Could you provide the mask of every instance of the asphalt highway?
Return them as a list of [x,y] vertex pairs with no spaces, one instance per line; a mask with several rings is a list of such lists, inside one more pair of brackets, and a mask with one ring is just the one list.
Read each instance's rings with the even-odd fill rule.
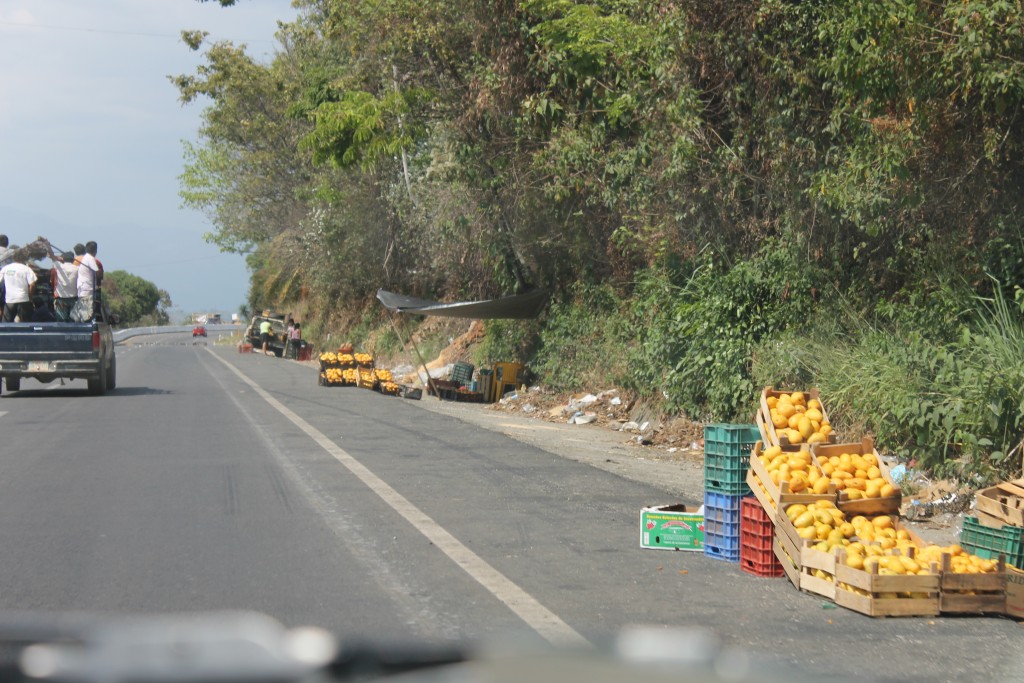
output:
[[884,681],[1021,680],[1021,627],[1001,618],[872,619],[829,605],[814,596],[797,592],[783,579],[761,579],[699,554],[640,549],[638,509],[669,500],[658,486],[632,481],[424,409],[409,401],[361,389],[318,387],[315,368],[181,335],[162,335],[118,348],[118,388],[100,397],[87,396],[84,382],[44,385],[29,381],[0,400],[0,609],[131,614],[243,609],[264,612],[289,625],[317,624],[343,637],[394,643],[525,642],[563,645],[602,644],[629,625],[704,628],[728,647],[821,676]]

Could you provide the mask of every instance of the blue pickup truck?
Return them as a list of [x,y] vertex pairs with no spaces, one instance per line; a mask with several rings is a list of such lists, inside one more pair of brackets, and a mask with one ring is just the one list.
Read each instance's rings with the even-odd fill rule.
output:
[[116,359],[110,322],[116,322],[116,317],[104,311],[88,322],[32,322],[0,323],[0,374],[8,391],[20,391],[22,378],[32,378],[45,383],[60,379],[85,379],[89,394],[100,395],[116,386]]

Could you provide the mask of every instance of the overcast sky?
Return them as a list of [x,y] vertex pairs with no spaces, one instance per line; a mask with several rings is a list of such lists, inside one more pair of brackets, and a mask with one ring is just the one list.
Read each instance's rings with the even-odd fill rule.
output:
[[76,242],[96,240],[106,270],[124,270],[145,278],[170,293],[177,313],[212,311],[232,314],[245,302],[249,283],[242,256],[224,254],[201,238],[211,227],[205,216],[181,207],[177,180],[183,169],[182,140],[195,140],[204,101],[183,108],[167,76],[193,72],[202,59],[179,39],[181,29],[201,29],[210,33],[209,39],[246,43],[249,55],[268,63],[277,46],[274,36],[278,20],[289,21],[296,15],[288,0],[244,0],[229,8],[193,0],[0,0],[0,231],[20,245],[42,234],[60,248],[70,249]]

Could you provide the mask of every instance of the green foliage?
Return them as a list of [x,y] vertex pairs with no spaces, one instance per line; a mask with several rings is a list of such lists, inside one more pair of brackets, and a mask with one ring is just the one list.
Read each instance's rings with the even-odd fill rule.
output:
[[603,389],[605,385],[620,383],[626,374],[625,359],[622,351],[630,342],[631,330],[623,313],[623,302],[609,285],[577,285],[566,300],[552,304],[540,336],[540,346],[530,366],[544,380],[544,384],[558,391],[568,391],[589,386],[594,392]]
[[390,92],[379,98],[367,92],[349,91],[342,94],[338,100],[321,104],[310,114],[315,128],[300,142],[300,149],[311,150],[313,163],[318,164],[329,161],[340,167],[359,165],[369,169],[384,159],[391,160],[406,148],[411,147],[422,134],[422,130],[408,123],[403,123],[403,119],[410,111],[416,99],[425,99],[425,92],[418,90],[400,92]]
[[[196,73],[172,78],[185,103],[208,99],[198,140],[187,146],[181,193],[186,205],[211,217],[211,242],[248,255],[252,279],[249,305],[259,309],[301,298],[325,330],[368,313],[377,287],[440,299],[498,296],[534,284],[551,288],[556,304],[541,322],[490,321],[477,362],[527,360],[552,387],[625,378],[635,390],[697,418],[749,420],[753,397],[763,384],[819,384],[850,429],[873,429],[881,441],[941,470],[1003,468],[1018,427],[1012,416],[1016,332],[997,303],[1024,278],[1024,117],[1024,9],[1007,0],[840,0],[836,2],[578,0],[505,2],[424,0],[295,0],[299,18],[279,30],[283,50],[265,65],[229,43],[208,44],[202,31],[184,35],[190,49],[207,49]],[[378,319],[346,331],[369,340]],[[1007,383],[987,367],[1006,366]],[[978,296],[994,302],[979,312]]]
[[525,363],[531,359],[538,343],[540,324],[536,321],[512,320],[499,320],[486,320],[484,338],[475,350],[473,357],[475,364],[483,366],[498,362],[518,362]]
[[103,296],[111,311],[120,315],[121,325],[158,324],[166,324],[168,320],[167,310],[172,304],[167,292],[159,289],[151,282],[122,270],[105,273],[102,286]]
[[639,339],[629,359],[636,387],[653,386],[662,392],[670,408],[681,410],[695,418],[711,418],[721,420],[750,419],[752,397],[759,391],[751,377],[751,354],[762,340],[804,323],[812,308],[816,291],[812,271],[778,247],[766,246],[755,258],[732,265],[707,250],[699,258],[675,272],[647,272],[637,292],[633,324]]

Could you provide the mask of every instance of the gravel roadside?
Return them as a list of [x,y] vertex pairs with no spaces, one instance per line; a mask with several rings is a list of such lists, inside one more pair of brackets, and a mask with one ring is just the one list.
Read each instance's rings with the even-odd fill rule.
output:
[[[703,452],[677,448],[673,453],[663,447],[639,446],[631,435],[593,424],[572,425],[509,413],[480,404],[445,401],[426,396],[421,400],[412,402],[420,408],[449,416],[469,424],[503,434],[561,457],[568,458],[665,491],[667,499],[650,502],[654,504],[681,503],[700,505],[704,499],[703,470]],[[944,519],[908,523],[925,540],[943,545],[955,543],[960,533],[955,525]]]

